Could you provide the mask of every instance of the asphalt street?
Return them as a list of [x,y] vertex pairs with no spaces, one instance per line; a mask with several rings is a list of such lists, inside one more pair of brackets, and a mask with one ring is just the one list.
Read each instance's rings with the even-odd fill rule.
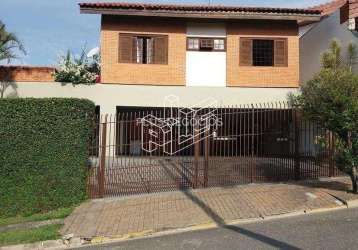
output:
[[358,208],[352,209],[345,209],[322,213],[302,215],[293,217],[265,221],[248,224],[222,227],[218,228],[199,231],[195,231],[142,239],[136,239],[128,241],[80,248],[82,250],[107,250],[111,249],[118,250],[140,250],[161,249],[165,250],[178,249],[201,249],[205,250],[212,249],[222,250],[231,249],[336,249],[358,249]]

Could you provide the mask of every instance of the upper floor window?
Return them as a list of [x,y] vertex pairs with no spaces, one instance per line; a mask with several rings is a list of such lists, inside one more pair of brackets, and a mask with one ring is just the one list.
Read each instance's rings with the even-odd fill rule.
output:
[[223,39],[214,39],[214,50],[223,50],[227,49],[225,47],[225,40]]
[[152,64],[167,64],[168,58],[168,37],[161,35],[139,35],[135,34],[121,33],[119,36],[119,62],[124,63]]
[[154,49],[154,38],[150,37],[136,37],[136,41],[135,48],[136,51],[135,60],[136,63],[146,64],[150,64],[153,63],[154,59],[153,57],[154,55],[153,51]]
[[253,66],[273,66],[274,64],[274,41],[272,40],[253,40],[252,42],[253,46],[252,57],[252,62]]
[[200,50],[213,50],[214,46],[214,41],[213,39],[209,39],[203,38],[205,39],[200,39]]
[[240,38],[240,66],[270,66],[283,67],[287,66],[288,59],[287,46],[287,39],[280,38],[278,39],[244,38]]
[[224,51],[226,50],[226,46],[225,39],[223,38],[187,38],[187,50],[194,51]]
[[199,50],[199,39],[197,38],[188,38],[187,40],[188,46],[187,44],[188,50]]

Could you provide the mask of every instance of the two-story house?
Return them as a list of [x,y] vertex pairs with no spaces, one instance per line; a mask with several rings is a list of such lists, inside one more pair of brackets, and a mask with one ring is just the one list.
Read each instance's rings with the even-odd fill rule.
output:
[[287,94],[299,88],[300,49],[299,42],[299,27],[306,23],[318,22],[321,17],[319,10],[274,8],[235,7],[219,6],[176,5],[129,3],[80,3],[81,13],[101,15],[101,84],[110,85],[122,94],[117,101],[119,108],[130,107],[162,107],[166,96],[173,94],[179,97],[181,106],[191,106],[207,97],[212,97],[222,105],[235,105],[243,103],[260,103],[286,100]]

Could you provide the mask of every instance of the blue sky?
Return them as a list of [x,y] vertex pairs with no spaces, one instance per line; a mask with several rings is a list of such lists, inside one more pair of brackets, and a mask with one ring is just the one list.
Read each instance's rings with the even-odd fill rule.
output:
[[[59,55],[64,53],[69,49],[75,53],[78,53],[84,45],[89,49],[99,46],[99,39],[100,17],[97,15],[79,14],[78,2],[119,2],[110,0],[15,0],[0,0],[0,19],[6,24],[8,31],[15,32],[23,43],[28,53],[19,60],[13,61],[13,64],[54,65]],[[301,8],[327,2],[328,0],[242,0],[238,1],[232,0],[212,0],[212,4],[225,5],[259,6]],[[168,3],[203,4],[207,4],[209,0],[141,0],[125,0],[125,2]]]

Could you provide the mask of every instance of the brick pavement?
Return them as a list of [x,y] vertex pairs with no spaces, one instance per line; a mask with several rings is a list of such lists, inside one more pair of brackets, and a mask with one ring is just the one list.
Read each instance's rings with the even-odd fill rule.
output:
[[284,184],[255,184],[222,188],[214,188],[186,191],[182,191],[116,198],[110,198],[88,201],[76,209],[65,221],[65,227],[61,230],[63,234],[74,233],[75,236],[90,238],[95,236],[118,237],[122,235],[150,230],[154,232],[213,222],[221,225],[232,220],[256,218],[289,213],[298,211],[311,210],[321,208],[332,208],[341,206],[334,197],[346,195],[353,199],[357,197],[346,193],[347,179],[331,179],[326,181],[304,182],[296,182]]

